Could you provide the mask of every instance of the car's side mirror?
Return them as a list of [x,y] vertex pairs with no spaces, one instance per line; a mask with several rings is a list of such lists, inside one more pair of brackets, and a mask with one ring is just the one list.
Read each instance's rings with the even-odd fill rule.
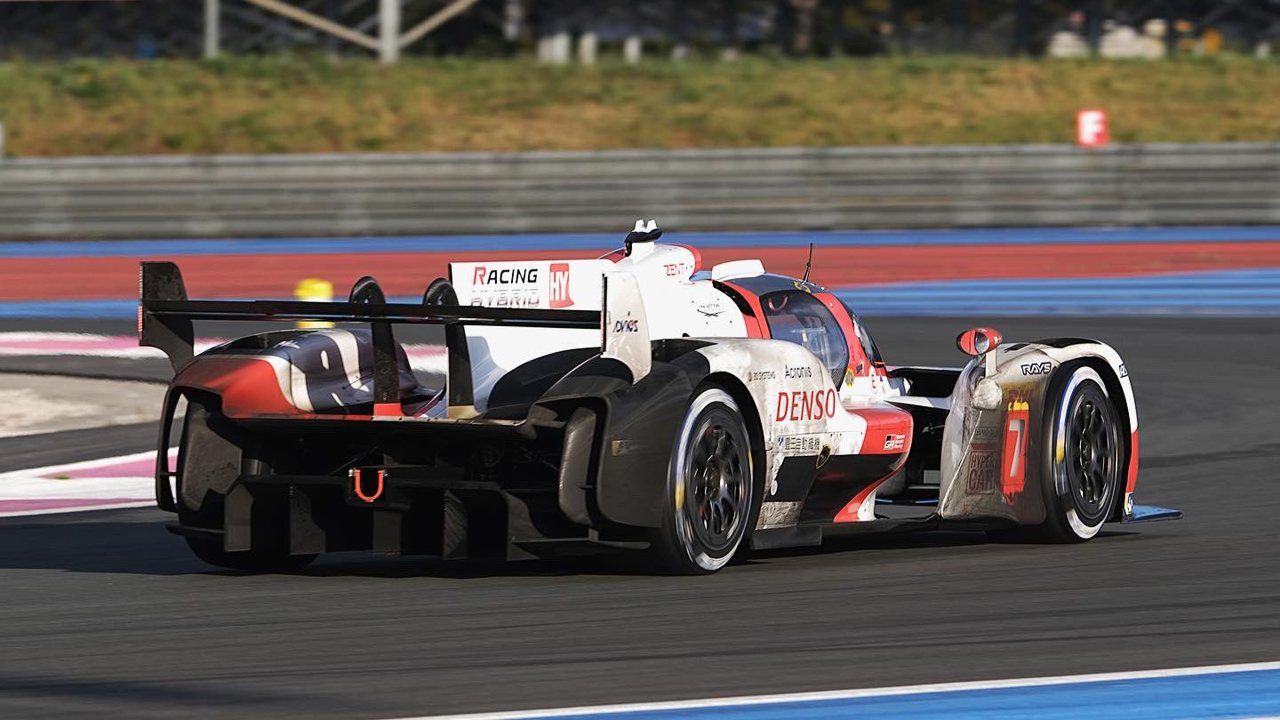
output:
[[973,328],[960,334],[956,339],[957,347],[967,355],[984,358],[985,364],[984,376],[973,389],[971,400],[973,406],[981,410],[997,410],[1003,402],[1003,390],[994,377],[996,373],[996,353],[991,353],[1003,342],[1003,335],[993,328]]
[[956,343],[961,352],[971,356],[980,356],[999,346],[1003,340],[1003,336],[999,331],[992,328],[972,328],[957,336]]

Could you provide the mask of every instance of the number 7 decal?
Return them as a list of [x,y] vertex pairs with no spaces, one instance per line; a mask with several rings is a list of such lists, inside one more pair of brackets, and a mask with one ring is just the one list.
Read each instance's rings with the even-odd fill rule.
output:
[[1002,492],[1007,500],[1023,492],[1025,485],[1027,434],[1029,423],[1029,403],[1022,401],[1015,401],[1009,405],[1007,415],[1001,481]]

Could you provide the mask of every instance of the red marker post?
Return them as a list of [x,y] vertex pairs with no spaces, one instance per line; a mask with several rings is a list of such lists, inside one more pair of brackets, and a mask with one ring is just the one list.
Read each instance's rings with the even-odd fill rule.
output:
[[1076,141],[1078,146],[1084,148],[1101,148],[1109,145],[1109,132],[1106,111],[1099,109],[1083,109],[1077,112],[1077,134]]

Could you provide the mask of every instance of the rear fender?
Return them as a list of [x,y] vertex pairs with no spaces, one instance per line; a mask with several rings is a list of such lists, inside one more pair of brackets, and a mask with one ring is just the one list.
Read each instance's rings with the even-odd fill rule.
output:
[[[778,472],[784,459],[792,455],[849,455],[857,453],[866,434],[866,423],[843,410],[829,375],[817,357],[800,345],[772,339],[729,339],[685,339],[654,342],[654,357],[649,373],[633,385],[630,368],[620,360],[601,356],[581,365],[555,385],[537,404],[567,422],[578,407],[596,412],[595,447],[599,458],[591,478],[561,480],[562,493],[583,486],[585,495],[595,494],[595,507],[605,520],[630,526],[659,527],[675,438],[694,391],[706,381],[723,386],[742,404],[746,420],[759,426],[749,429],[759,446],[758,461],[763,463],[765,493],[760,526],[794,525],[807,488],[780,487]],[[580,498],[562,496],[562,509],[581,508]],[[573,427],[580,433],[583,421],[580,415]],[[805,399],[806,413],[799,410],[800,397]],[[582,467],[582,463],[570,462],[561,466]]]
[[[578,367],[549,390],[537,403],[535,411],[567,421],[565,453],[561,463],[560,507],[575,522],[599,526],[601,521],[635,527],[660,527],[662,503],[670,457],[680,422],[695,387],[707,374],[705,365],[695,362],[672,363],[654,360],[643,378],[633,384],[628,366],[617,359],[598,357]],[[591,463],[580,456],[590,452],[596,459]],[[590,432],[593,442],[583,442],[581,436]],[[594,417],[581,415],[583,409],[590,411]]]

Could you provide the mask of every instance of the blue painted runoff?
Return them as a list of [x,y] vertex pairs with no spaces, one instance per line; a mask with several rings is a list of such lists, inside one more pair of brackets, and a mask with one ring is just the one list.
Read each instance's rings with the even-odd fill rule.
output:
[[[1159,720],[1244,718],[1280,715],[1280,670],[1255,670],[1137,679],[865,697],[841,699],[782,702],[758,705],[727,705],[692,709],[648,710],[594,714],[576,717],[597,720],[821,720],[837,718],[857,718],[933,720],[984,720],[992,718],[1033,718],[1037,720],[1076,720],[1084,716],[1113,720]],[[562,717],[549,712],[547,719]]]
[[1182,316],[1280,316],[1280,269],[1264,268],[1131,277],[1099,278],[934,281],[875,285],[836,289],[835,293],[854,310],[868,316],[882,315],[952,317],[985,316],[1118,316],[1151,315]]

